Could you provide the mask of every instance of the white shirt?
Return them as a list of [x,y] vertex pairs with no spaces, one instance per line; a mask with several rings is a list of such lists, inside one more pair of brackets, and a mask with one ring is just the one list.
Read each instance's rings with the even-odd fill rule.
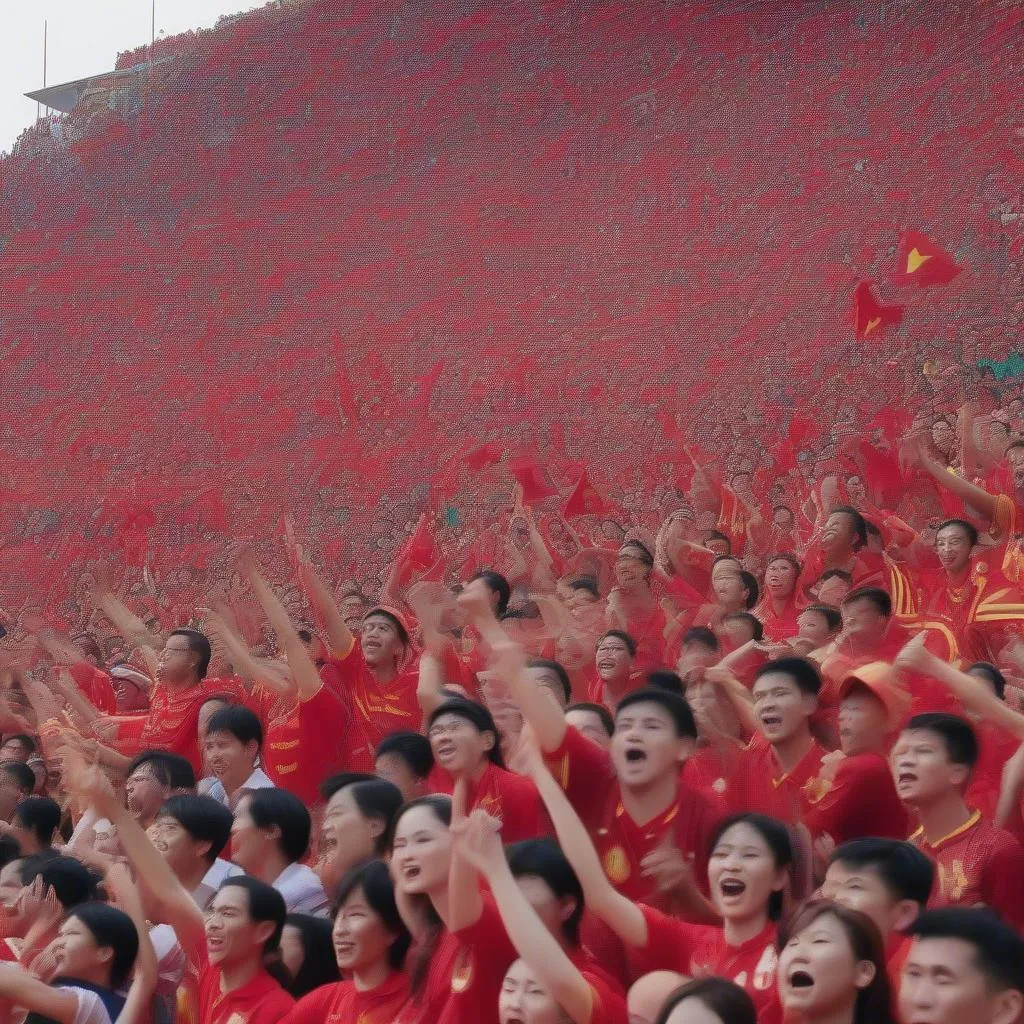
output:
[[284,898],[288,913],[302,913],[325,918],[329,916],[329,900],[318,875],[308,866],[295,862],[286,867],[274,881],[273,886]]
[[95,992],[73,986],[63,986],[60,991],[72,994],[79,1000],[73,1024],[112,1024],[110,1016],[100,997]]
[[218,857],[201,882],[191,894],[199,909],[205,912],[209,907],[217,891],[225,880],[245,873],[239,866]]
[[[262,770],[256,767],[246,781],[239,789],[236,794],[236,798],[245,792],[264,788],[275,788],[274,784]],[[209,783],[208,788],[199,790],[227,807],[231,807],[231,802],[222,783],[214,777]],[[209,780],[201,780],[200,787]]]

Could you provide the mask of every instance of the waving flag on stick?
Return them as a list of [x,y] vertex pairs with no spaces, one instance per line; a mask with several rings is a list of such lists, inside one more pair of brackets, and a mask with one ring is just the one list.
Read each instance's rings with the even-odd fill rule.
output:
[[902,322],[904,307],[900,305],[882,305],[873,293],[873,281],[864,281],[859,284],[854,292],[854,317],[856,338],[862,339],[881,333],[889,326],[896,327]]

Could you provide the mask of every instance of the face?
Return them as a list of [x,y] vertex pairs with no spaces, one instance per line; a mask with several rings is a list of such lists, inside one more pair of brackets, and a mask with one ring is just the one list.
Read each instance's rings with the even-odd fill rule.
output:
[[193,677],[198,656],[190,650],[188,638],[181,635],[171,635],[167,640],[158,658],[157,677],[161,682],[170,683],[179,683]]
[[625,641],[618,637],[612,636],[606,636],[599,642],[595,654],[595,662],[599,678],[603,681],[620,681],[628,678],[632,667],[632,656]]
[[977,966],[977,953],[971,944],[956,938],[915,938],[904,965],[899,994],[899,1018],[909,1024],[961,1024],[965,1021],[976,1021],[988,1024],[1012,1024],[1019,1019],[1021,1003],[1020,993],[994,990]]
[[754,710],[764,737],[770,743],[779,743],[791,739],[802,730],[806,730],[808,721],[816,706],[816,700],[812,695],[804,694],[790,676],[782,673],[768,672],[757,679],[753,686]]
[[888,620],[880,611],[874,602],[866,598],[844,604],[841,609],[844,631],[849,635],[855,634],[864,638],[876,637],[881,636],[886,627]]
[[227,702],[219,699],[212,699],[204,702],[200,708],[198,718],[198,735],[201,743],[205,746],[209,723],[215,713],[227,705]]
[[526,675],[540,688],[546,690],[553,695],[559,705],[564,709],[567,703],[565,692],[558,674],[553,670],[544,666],[537,666],[526,668]]
[[785,1012],[811,1016],[855,1002],[857,990],[868,986],[874,975],[874,966],[869,962],[858,962],[855,958],[845,929],[836,917],[825,912],[792,937],[780,954],[778,976],[779,993]]
[[850,909],[859,911],[870,917],[884,937],[910,924],[916,914],[916,906],[912,901],[895,899],[874,866],[850,866],[837,861],[829,865],[821,891],[821,896]]
[[718,562],[713,568],[711,578],[711,586],[717,601],[721,604],[727,606],[741,606],[744,602],[746,591],[740,576],[740,569],[737,563],[730,560]]
[[584,736],[603,748],[608,749],[611,743],[611,738],[597,713],[587,709],[574,709],[565,713],[566,723],[574,728]]
[[637,549],[629,547],[623,547],[619,552],[614,567],[616,582],[619,587],[628,589],[639,585],[646,581],[650,574],[650,568],[643,559],[637,557]]
[[793,525],[793,512],[788,508],[783,506],[775,509],[773,513],[773,521],[776,526],[782,529],[790,529]]
[[616,716],[614,733],[611,744],[612,758],[620,784],[631,789],[642,789],[660,781],[669,773],[676,773],[692,749],[693,739],[682,739],[676,734],[675,725],[667,710],[655,703],[639,702],[622,709]]
[[403,802],[407,802],[423,794],[425,789],[425,781],[417,776],[405,759],[394,753],[386,753],[377,757],[375,764],[375,771],[377,776],[395,785],[402,792]]
[[487,760],[487,752],[494,747],[495,737],[491,732],[481,732],[465,718],[456,714],[442,714],[430,726],[428,735],[436,762],[453,775],[460,775],[475,771]]
[[252,771],[255,758],[255,743],[244,744],[232,733],[218,731],[208,734],[204,746],[205,760],[212,774],[221,780],[228,779],[247,778]]
[[297,975],[305,959],[305,952],[302,939],[302,934],[298,928],[290,924],[285,924],[279,946],[282,962],[293,978]]
[[170,788],[162,784],[155,774],[151,764],[143,763],[134,769],[126,783],[126,804],[130,812],[139,820],[146,823],[151,822],[170,793]]
[[569,608],[574,611],[583,609],[597,604],[598,598],[589,590],[582,588],[570,588],[566,598],[566,603]]
[[205,843],[198,843],[175,818],[166,815],[157,818],[147,830],[147,835],[154,846],[163,856],[178,877],[185,877],[196,869],[197,864],[203,857],[203,851],[207,848]]
[[817,585],[817,595],[819,603],[835,607],[839,607],[852,588],[850,582],[838,576],[833,576]]
[[231,831],[232,859],[241,867],[251,873],[264,863],[268,853],[276,847],[276,841],[269,831],[258,827],[250,813],[251,797],[244,796],[239,801],[235,810]]
[[851,756],[877,749],[882,742],[886,731],[887,717],[886,709],[880,700],[862,687],[856,687],[841,702],[838,717],[838,722],[841,747],[844,754]]
[[940,562],[947,572],[953,574],[961,572],[966,568],[970,561],[972,549],[972,544],[964,529],[958,525],[948,525],[937,532],[935,539],[935,549]]
[[99,947],[93,934],[79,918],[71,916],[62,924],[52,948],[58,962],[58,970],[60,974],[85,980],[91,980],[97,977],[103,978],[114,952],[108,947]]
[[747,643],[754,638],[753,625],[744,619],[731,619],[721,623],[720,630],[721,636],[729,650],[734,650]]
[[18,784],[8,772],[0,770],[0,820],[9,821],[17,805],[22,799],[24,794]]
[[123,677],[113,677],[112,682],[117,704],[118,713],[125,714],[144,709],[148,706],[148,694],[140,687],[130,680]]
[[765,587],[772,596],[778,598],[785,598],[792,594],[797,578],[796,568],[788,559],[775,559],[768,564],[765,574]]
[[321,850],[344,867],[350,867],[373,855],[376,833],[352,796],[351,787],[345,787],[332,795],[325,808],[322,826]]
[[567,1017],[531,969],[521,959],[514,962],[507,971],[499,997],[499,1019],[502,1024],[566,1024]]
[[726,1024],[701,1000],[695,997],[690,997],[677,1004],[668,1018],[667,1024]]
[[361,888],[356,888],[339,908],[333,927],[333,943],[339,969],[347,975],[354,971],[364,970],[385,960],[395,937],[387,928],[383,920],[372,907]]
[[963,787],[966,783],[969,773],[966,766],[954,764],[950,759],[946,746],[941,736],[928,730],[908,730],[902,732],[891,754],[891,763],[897,793],[901,800],[911,806],[926,804],[949,793],[951,789]]
[[362,620],[360,643],[364,659],[369,666],[382,666],[396,661],[401,657],[404,647],[394,622],[385,616],[371,615]]
[[250,916],[248,892],[239,886],[225,885],[217,892],[206,917],[205,927],[208,957],[211,964],[227,965],[240,963],[260,954],[273,929],[270,922],[253,922]]
[[827,519],[822,533],[821,542],[824,549],[831,551],[851,549],[855,537],[852,517],[848,513],[834,512]]
[[798,636],[802,639],[810,640],[815,648],[825,645],[831,638],[827,619],[820,612],[812,611],[804,611],[798,618]]
[[748,823],[737,823],[723,833],[712,851],[708,869],[711,894],[716,907],[724,919],[736,921],[747,921],[766,915],[769,900],[773,892],[782,890],[786,881],[786,871],[778,868],[771,850],[761,834]]
[[426,893],[446,887],[451,856],[451,839],[449,830],[429,806],[421,805],[412,808],[402,815],[397,825],[392,848],[391,871],[397,888],[408,895]]

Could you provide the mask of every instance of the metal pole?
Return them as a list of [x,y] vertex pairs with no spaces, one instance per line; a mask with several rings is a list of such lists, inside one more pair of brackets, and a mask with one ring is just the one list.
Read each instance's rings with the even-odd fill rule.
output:
[[155,15],[156,9],[156,0],[152,0],[151,13],[151,60],[152,58],[152,51],[155,46],[155,23],[156,19]]
[[[43,87],[46,88],[47,84],[47,63],[48,41],[48,21],[44,18],[44,35],[43,58]],[[37,101],[37,121],[39,117],[39,104]],[[47,115],[49,109],[47,105]]]

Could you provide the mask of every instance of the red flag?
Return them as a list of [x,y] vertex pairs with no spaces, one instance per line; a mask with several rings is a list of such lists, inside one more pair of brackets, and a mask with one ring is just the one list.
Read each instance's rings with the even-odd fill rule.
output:
[[584,471],[565,503],[562,514],[566,518],[584,515],[602,516],[606,514],[606,504],[590,483],[587,473]]
[[475,472],[479,472],[487,466],[499,462],[503,454],[502,446],[492,443],[477,446],[466,454],[463,461],[467,468]]
[[406,543],[398,557],[397,561],[410,569],[417,570],[430,569],[439,559],[439,554],[429,527],[427,515],[422,515],[415,530]]
[[509,469],[522,488],[524,502],[528,504],[534,503],[556,493],[552,487],[548,484],[534,460],[528,457],[522,457],[509,462]]
[[898,268],[896,279],[901,284],[915,284],[920,287],[950,283],[963,270],[948,253],[922,233],[908,230],[901,237],[898,253]]
[[872,290],[873,282],[863,280],[854,290],[854,320],[856,337],[863,339],[871,335],[880,334],[889,326],[898,326],[903,319],[904,307],[900,305],[882,305],[876,298]]

